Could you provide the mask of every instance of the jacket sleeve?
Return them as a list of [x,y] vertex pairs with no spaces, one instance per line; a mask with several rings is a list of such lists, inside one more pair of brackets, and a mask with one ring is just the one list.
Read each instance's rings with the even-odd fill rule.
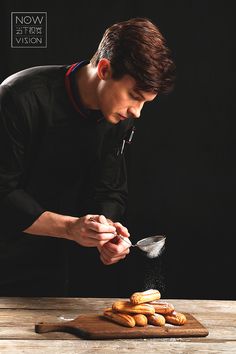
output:
[[94,199],[96,207],[96,212],[104,215],[114,221],[120,221],[125,212],[128,196],[128,189],[126,165],[126,148],[123,140],[127,140],[127,136],[132,128],[132,121],[126,122],[129,124],[123,128],[121,125],[117,133],[110,136],[110,140],[104,150],[104,151],[99,168],[98,178],[95,189]]
[[0,231],[0,237],[3,238],[23,230],[30,226],[45,210],[38,204],[36,200],[24,190],[24,180],[26,175],[27,157],[27,152],[29,149],[29,139],[30,131],[25,118],[23,109],[20,102],[8,87],[4,85],[0,87]]

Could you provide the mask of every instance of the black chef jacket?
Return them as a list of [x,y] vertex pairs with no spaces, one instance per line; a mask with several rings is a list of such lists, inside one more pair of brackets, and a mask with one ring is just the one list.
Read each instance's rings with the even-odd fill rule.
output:
[[100,111],[84,109],[80,103],[74,75],[77,69],[89,62],[83,62],[72,66],[46,66],[27,69],[13,75],[4,81],[0,87],[0,295],[66,295],[70,274],[69,263],[71,246],[84,249],[73,242],[56,238],[29,235],[21,232],[28,227],[46,210],[66,215],[81,216],[91,213],[103,214],[117,222],[124,212],[127,195],[127,185],[124,155],[122,151],[123,140],[129,135],[134,121],[131,118],[114,125],[105,120]]

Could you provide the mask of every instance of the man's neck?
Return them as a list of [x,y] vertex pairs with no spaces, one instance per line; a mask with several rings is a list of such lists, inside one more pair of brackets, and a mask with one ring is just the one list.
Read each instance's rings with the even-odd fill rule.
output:
[[89,63],[78,70],[76,74],[76,81],[78,92],[78,94],[82,103],[85,108],[92,109],[99,109],[99,106],[97,100],[97,90],[98,80],[96,67],[93,67],[91,63]]

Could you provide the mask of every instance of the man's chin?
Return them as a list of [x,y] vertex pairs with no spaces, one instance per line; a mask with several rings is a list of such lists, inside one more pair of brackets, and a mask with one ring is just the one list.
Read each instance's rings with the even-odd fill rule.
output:
[[111,115],[107,116],[104,116],[104,117],[109,123],[113,124],[117,124],[119,123],[121,119],[120,120],[119,116]]

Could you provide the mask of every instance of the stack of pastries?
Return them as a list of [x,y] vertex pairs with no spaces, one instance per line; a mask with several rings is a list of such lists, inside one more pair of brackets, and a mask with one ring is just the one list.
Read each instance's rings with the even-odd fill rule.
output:
[[154,289],[150,289],[143,292],[136,292],[132,294],[129,301],[117,301],[113,303],[111,308],[105,309],[103,314],[105,318],[124,326],[129,327],[141,326],[143,327],[148,325],[148,324],[156,326],[164,326],[166,322],[175,325],[181,325],[185,324],[187,320],[184,314],[175,311],[174,307],[171,303],[160,301],[161,295],[159,291]]

